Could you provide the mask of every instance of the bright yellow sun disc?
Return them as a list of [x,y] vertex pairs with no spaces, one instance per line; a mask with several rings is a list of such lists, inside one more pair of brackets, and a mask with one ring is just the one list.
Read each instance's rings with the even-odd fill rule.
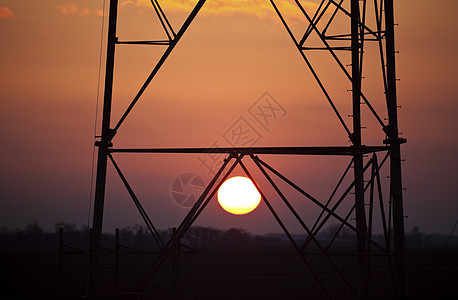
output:
[[217,194],[218,200],[222,208],[228,212],[233,214],[238,215],[246,214],[254,210],[259,204],[261,200],[261,196],[253,183],[249,178],[240,176],[236,176],[229,179],[224,182],[219,189]]

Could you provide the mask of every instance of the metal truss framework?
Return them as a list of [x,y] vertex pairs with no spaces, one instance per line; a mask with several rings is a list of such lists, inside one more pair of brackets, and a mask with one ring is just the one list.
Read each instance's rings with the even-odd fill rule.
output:
[[[96,142],[98,154],[91,248],[94,254],[101,243],[107,163],[111,162],[126,188],[158,247],[159,253],[155,261],[138,285],[135,291],[141,291],[164,261],[171,256],[174,263],[180,250],[180,240],[212,199],[221,185],[236,167],[242,168],[244,173],[254,182],[271,214],[282,229],[326,296],[335,297],[311,265],[309,258],[311,245],[316,246],[320,253],[332,267],[348,290],[348,297],[367,298],[371,295],[369,278],[372,256],[386,256],[391,275],[393,295],[397,297],[407,297],[407,286],[405,266],[404,231],[400,147],[405,141],[398,134],[396,87],[393,6],[393,0],[322,0],[312,14],[300,1],[294,1],[308,25],[303,36],[295,36],[275,0],[269,1],[350,139],[352,145],[344,147],[265,147],[243,148],[180,148],[118,149],[113,146],[112,139],[148,86],[160,69],[206,1],[199,0],[179,30],[174,30],[157,0],[151,0],[151,4],[167,36],[168,40],[146,41],[118,41],[116,31],[118,0],[110,0],[110,10],[102,130],[100,141]],[[227,155],[217,173],[168,241],[162,240],[148,215],[115,160],[115,156],[123,153],[167,153],[171,154],[196,153],[222,153]],[[347,166],[326,203],[319,201],[258,156],[264,154],[287,155],[335,155],[350,158]],[[152,45],[166,47],[162,56],[115,126],[110,124],[115,48],[119,44]],[[347,125],[307,55],[307,51],[328,51],[352,86],[352,129]],[[363,66],[365,45],[369,42],[377,43],[378,47],[388,118],[386,124],[371,104],[370,100],[362,91]],[[297,243],[263,192],[256,179],[244,164],[243,159],[251,159],[306,233],[307,237],[303,243]],[[334,263],[332,247],[339,233],[345,226],[357,235],[356,253],[352,254],[358,257],[358,285],[354,286],[342,270]],[[322,211],[312,226],[307,226],[275,180],[286,183]],[[386,137],[381,145],[366,146],[362,143],[361,124],[361,104],[366,105],[379,124]],[[317,235],[329,220],[338,221],[339,228],[327,245],[317,239]],[[334,20],[339,15],[347,17],[350,22],[350,32],[341,34],[327,34]],[[390,187],[389,196],[383,196],[379,170],[388,162],[390,169]],[[97,294],[97,254],[91,255],[90,296],[95,298]],[[373,227],[377,206],[384,237],[383,242],[373,240]],[[351,56],[351,72],[346,68],[337,54],[338,51],[347,51]],[[354,192],[354,203],[343,216],[336,211]],[[375,17],[375,29],[369,26],[367,21],[369,1]],[[307,44],[311,36],[318,37],[323,45],[317,47]],[[351,184],[344,186],[344,179],[350,176],[352,165],[354,169]],[[350,221],[351,216],[355,217],[355,222]],[[384,207],[387,199],[388,208]],[[383,158],[379,161],[380,152]]]

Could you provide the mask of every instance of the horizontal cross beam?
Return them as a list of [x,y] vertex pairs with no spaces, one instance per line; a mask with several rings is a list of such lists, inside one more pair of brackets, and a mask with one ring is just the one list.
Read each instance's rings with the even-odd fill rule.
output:
[[266,154],[289,155],[331,155],[352,156],[356,154],[361,154],[371,153],[390,150],[388,146],[361,146],[357,147],[353,146],[335,146],[333,147],[241,147],[237,148],[233,147],[213,148],[122,148],[118,149],[114,148],[109,149],[110,153],[178,153],[184,154],[185,153],[195,154],[202,153],[212,154],[223,153],[236,155],[241,154],[249,155],[252,154]]

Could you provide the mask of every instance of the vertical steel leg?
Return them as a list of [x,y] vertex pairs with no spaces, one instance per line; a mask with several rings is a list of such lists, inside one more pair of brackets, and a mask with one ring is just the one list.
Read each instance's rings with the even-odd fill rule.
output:
[[394,245],[396,270],[397,296],[401,298],[408,298],[408,289],[406,272],[405,249],[404,215],[403,208],[402,182],[401,173],[401,155],[400,146],[405,140],[399,138],[397,115],[396,73],[395,66],[394,22],[394,13],[393,0],[385,0],[386,45],[387,71],[387,83],[388,89],[386,94],[389,122],[389,130],[387,144],[390,144],[391,160],[391,168],[390,172],[391,182],[390,186],[392,195],[393,220],[394,238]]
[[[115,54],[116,34],[118,0],[110,0],[109,24],[108,33],[108,39],[106,65],[105,82],[102,122],[101,140],[97,143],[98,149],[97,169],[96,180],[94,204],[93,224],[92,233],[90,236],[90,253],[99,247],[101,242],[104,205],[106,178],[107,169],[108,149],[111,144],[111,140],[113,136],[110,126],[111,110],[113,83],[114,61]],[[91,253],[90,258],[89,287],[89,298],[93,299],[97,298],[97,290],[96,286],[97,280],[98,258],[95,254]]]
[[[351,0],[351,50],[352,72],[352,92],[353,114],[353,132],[350,137],[354,146],[361,146],[361,111],[360,107],[361,93],[360,51],[359,20],[360,19],[359,0]],[[367,235],[364,200],[364,177],[358,174],[362,174],[363,166],[363,154],[359,153],[354,156],[355,197],[356,213],[356,228]],[[359,295],[361,299],[367,298],[367,259],[366,255],[367,245],[366,240],[362,233],[357,233],[357,249],[359,256]]]

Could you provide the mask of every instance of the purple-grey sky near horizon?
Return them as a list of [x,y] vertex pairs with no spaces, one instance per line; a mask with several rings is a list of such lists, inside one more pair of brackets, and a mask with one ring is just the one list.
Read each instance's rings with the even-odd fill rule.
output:
[[[1,154],[0,159],[0,226],[20,228],[35,221],[49,231],[57,221],[88,225],[91,171],[101,29],[102,1],[51,0],[47,2],[0,0],[0,127]],[[162,147],[209,147],[215,142],[227,145],[226,133],[241,117],[251,123],[259,133],[258,146],[310,146],[349,145],[346,136],[283,27],[265,7],[259,12],[219,11],[208,2],[146,92],[145,96],[126,121],[114,141],[117,146]],[[406,225],[407,232],[416,224],[423,232],[448,234],[458,218],[458,102],[457,71],[458,22],[455,16],[458,2],[452,0],[422,1],[395,1],[396,34],[398,89],[400,131],[408,142],[401,148],[405,160],[403,172]],[[172,156],[168,155],[129,158],[120,154],[117,159],[159,229],[176,226],[187,210],[175,204],[170,194],[172,181],[180,174],[193,171],[208,182],[210,178],[195,155]],[[345,167],[348,159],[307,157],[282,159],[265,157],[318,198],[325,199]],[[114,123],[151,69],[160,52],[156,49],[118,47],[115,79],[113,121]],[[220,228],[243,227],[255,233],[280,232],[279,228],[262,204],[253,214],[242,217],[227,216],[214,200],[197,224]],[[142,222],[114,170],[110,166],[105,216],[105,231]],[[147,20],[151,12],[136,1],[120,7],[118,36],[125,39],[150,37],[158,24]],[[266,90],[286,110],[268,129],[255,122],[248,110]],[[371,131],[372,119],[362,118],[368,126],[367,141],[380,143],[383,138]],[[168,10],[177,29],[185,14],[172,6]],[[336,80],[331,90],[347,87],[347,82]],[[296,200],[301,211],[314,210],[310,205]],[[349,102],[338,102],[346,117]],[[296,29],[301,26],[292,16]],[[368,71],[369,79],[377,71]]]

